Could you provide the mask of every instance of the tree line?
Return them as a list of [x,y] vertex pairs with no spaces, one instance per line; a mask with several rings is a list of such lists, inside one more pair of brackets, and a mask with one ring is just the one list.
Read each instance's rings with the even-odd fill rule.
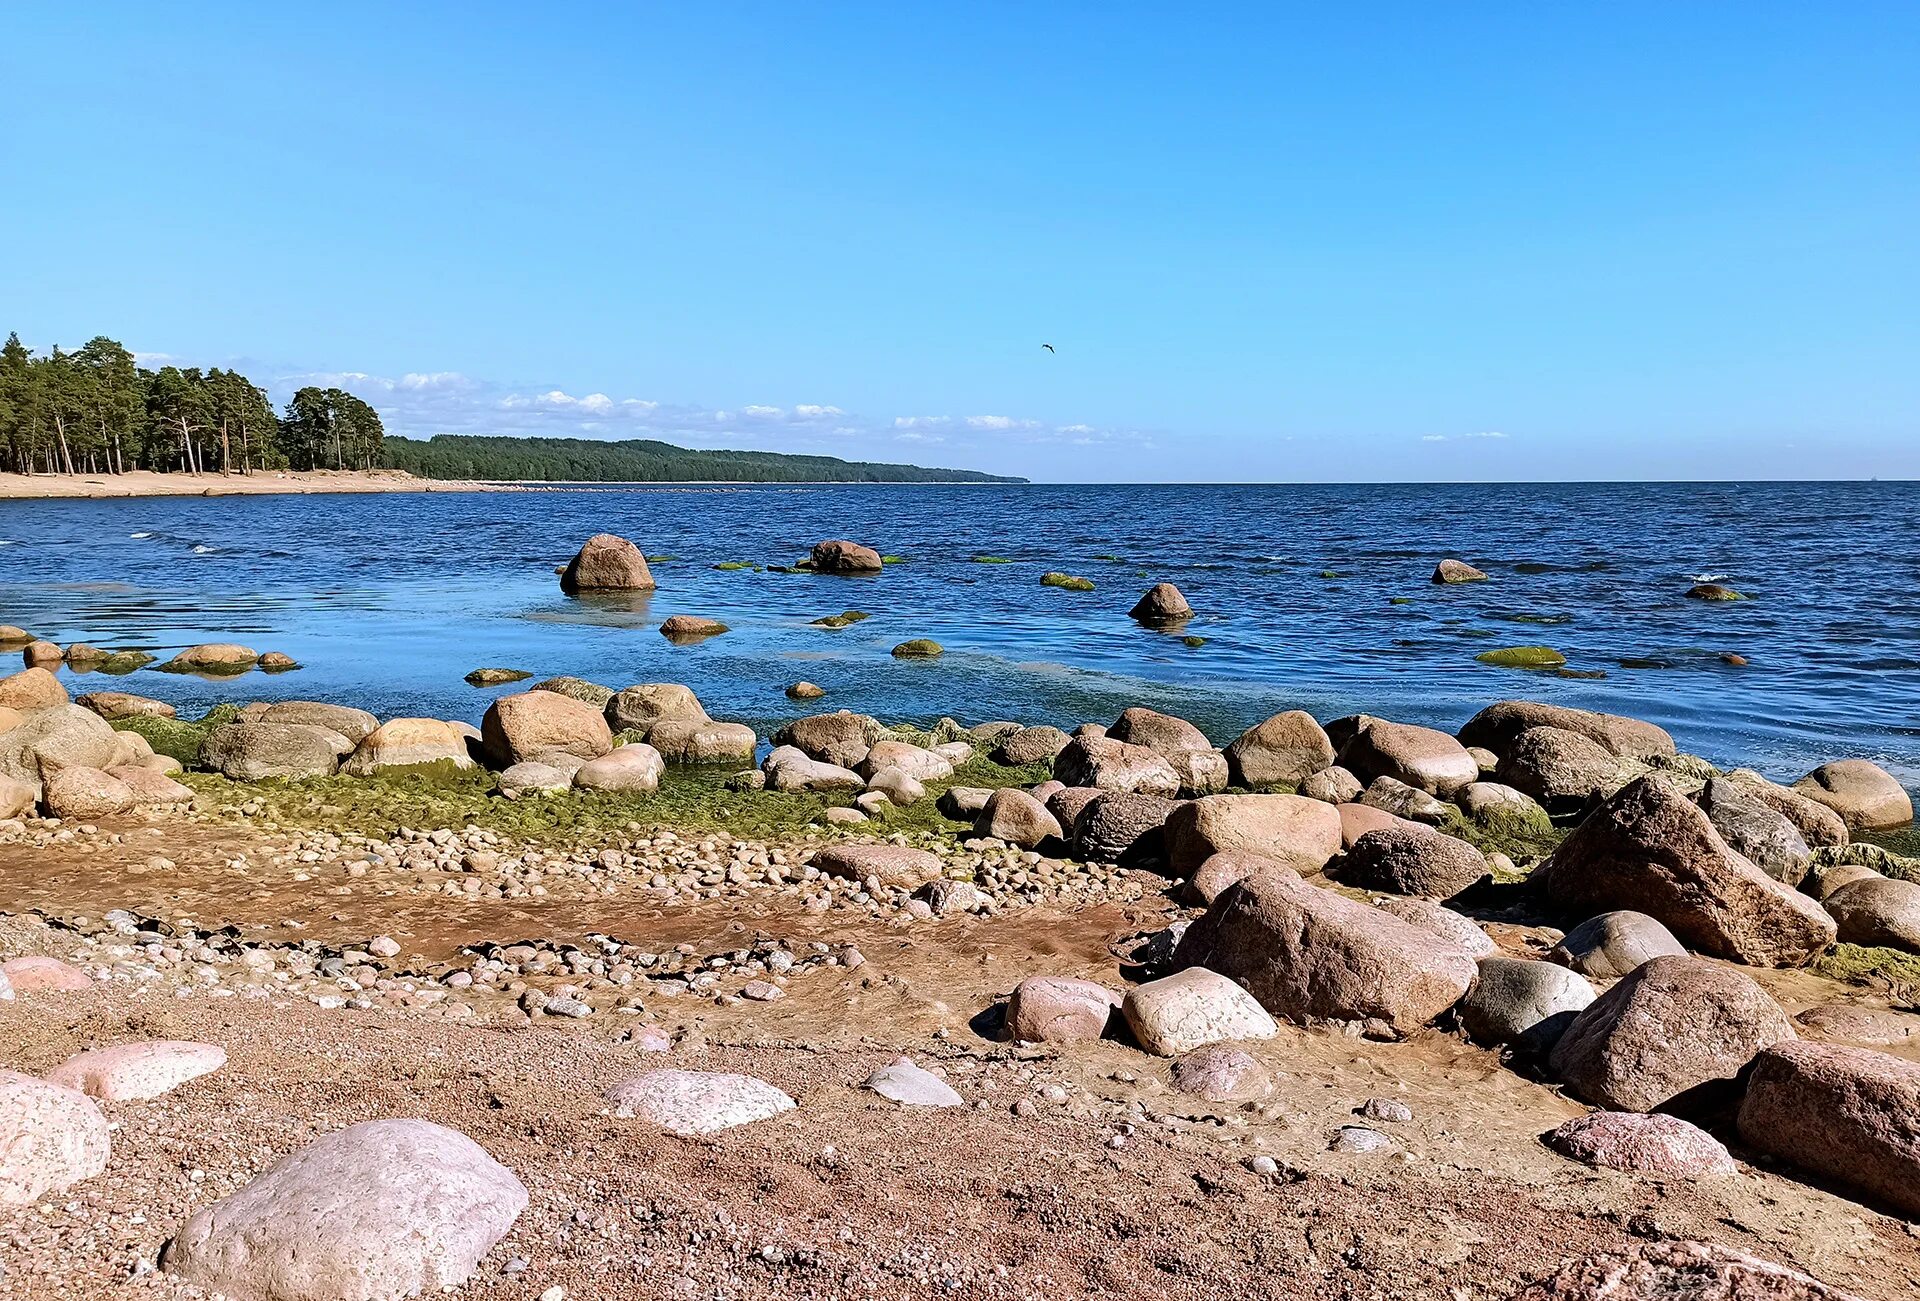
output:
[[70,353],[58,347],[37,356],[12,333],[0,351],[0,469],[21,473],[114,474],[136,469],[198,473],[247,473],[255,470],[370,469],[383,463],[384,430],[378,413],[368,403],[338,388],[299,388],[281,412],[275,411],[266,391],[235,370],[139,366],[126,348],[103,335]]
[[674,482],[1020,482],[1024,480],[972,471],[853,461],[826,456],[749,451],[690,449],[654,440],[603,441],[586,439],[440,435],[423,441],[394,436],[385,441],[386,464],[424,478],[525,482],[588,482],[611,483]]

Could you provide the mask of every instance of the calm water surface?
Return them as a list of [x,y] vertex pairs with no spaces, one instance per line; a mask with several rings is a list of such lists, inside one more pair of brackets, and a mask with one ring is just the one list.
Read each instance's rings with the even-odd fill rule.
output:
[[[1219,741],[1284,706],[1327,718],[1362,710],[1453,729],[1488,701],[1519,696],[1642,716],[1671,728],[1685,749],[1792,778],[1823,759],[1862,754],[1920,781],[1920,484],[1410,486],[669,486],[530,493],[0,502],[0,618],[55,640],[166,651],[201,641],[234,640],[295,655],[304,671],[214,683],[145,671],[126,679],[78,678],[76,690],[118,685],[197,710],[220,700],[301,697],[477,721],[491,695],[460,680],[480,664],[582,676],[610,685],[674,679],[693,686],[715,715],[767,727],[796,713],[782,689],[802,677],[828,688],[827,704],[901,720],[1108,721],[1127,704],[1146,703],[1194,718]],[[627,535],[661,560],[652,599],[574,600],[560,594],[553,569],[597,531]],[[714,570],[718,562],[792,563],[820,538],[845,536],[907,558],[876,579]],[[1184,632],[1207,638],[1200,648],[1132,624],[1125,613],[1146,585],[1175,581],[1200,613]],[[1474,654],[1492,647],[1542,642],[1605,679],[1577,680],[1479,665]],[[673,647],[654,631],[662,617],[681,612],[719,617],[735,631],[696,646]],[[1433,562],[1450,554],[1487,569],[1493,581],[1456,588],[1429,584]],[[1687,601],[1681,594],[1698,579],[1724,582],[1754,597],[1734,605]],[[927,635],[948,647],[939,662],[893,661],[893,644]],[[808,620],[853,606],[874,617],[839,633],[808,627]],[[1098,590],[1079,594],[1038,585],[1048,568],[1093,578]]]

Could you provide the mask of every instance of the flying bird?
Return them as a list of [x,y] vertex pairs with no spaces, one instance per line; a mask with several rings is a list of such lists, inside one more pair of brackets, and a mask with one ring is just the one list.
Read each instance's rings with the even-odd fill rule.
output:
[[1050,353],[1056,353],[1054,346],[1049,343],[1043,343],[1042,347]]

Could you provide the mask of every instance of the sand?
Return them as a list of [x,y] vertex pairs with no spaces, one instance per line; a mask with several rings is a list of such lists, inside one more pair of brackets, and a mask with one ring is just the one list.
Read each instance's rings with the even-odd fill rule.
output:
[[516,485],[473,481],[425,480],[401,471],[316,471],[301,472],[283,471],[241,475],[160,473],[136,470],[117,475],[27,475],[0,473],[0,499],[42,499],[294,494],[511,491]]
[[[1053,1298],[1506,1298],[1568,1257],[1658,1236],[1708,1240],[1799,1267],[1870,1299],[1908,1295],[1920,1282],[1920,1243],[1900,1221],[1763,1164],[1695,1183],[1596,1171],[1551,1153],[1538,1136],[1585,1108],[1456,1035],[1437,1031],[1391,1045],[1298,1026],[1246,1047],[1277,1080],[1261,1105],[1207,1105],[1170,1088],[1168,1064],[1120,1041],[1026,1049],[999,1038],[993,1008],[1022,977],[1046,972],[1119,983],[1123,942],[1181,914],[1162,893],[1071,908],[1049,905],[914,923],[810,912],[781,897],[724,897],[665,908],[556,879],[543,900],[437,902],[394,873],[359,876],[277,858],[283,835],[174,814],[123,818],[54,843],[0,845],[0,956],[37,951],[84,959],[73,933],[40,922],[118,906],[236,926],[261,942],[293,936],[359,943],[376,927],[428,957],[480,940],[608,933],[721,954],[761,936],[858,944],[865,965],[797,974],[775,1003],[649,993],[639,1014],[530,1019],[498,993],[457,1018],[446,1009],[322,1007],[260,988],[190,989],[174,976],[0,1002],[0,1066],[41,1074],[78,1050],[139,1038],[218,1042],[231,1054],[226,1068],[152,1102],[103,1104],[117,1126],[109,1171],[31,1208],[0,1208],[0,1280],[8,1297],[73,1299],[136,1294],[170,1300],[193,1294],[152,1271],[161,1244],[184,1219],[317,1135],[360,1120],[414,1115],[460,1128],[516,1172],[532,1193],[529,1209],[458,1296],[519,1301],[562,1287],[566,1297]],[[796,1110],[709,1138],[683,1139],[607,1115],[599,1093],[625,1075],[660,1066],[753,1073],[797,1098]],[[903,1052],[944,1075],[969,1106],[941,1111],[903,1109],[859,1089],[867,1074]],[[1371,1097],[1392,1097],[1413,1111],[1385,1155],[1328,1152],[1329,1137]],[[1833,995],[1800,973],[1766,974],[1783,1003]],[[675,1037],[670,1053],[642,1053],[630,1033],[647,1024]],[[1518,951],[1541,937],[1496,924],[1495,940]],[[1261,1153],[1281,1163],[1278,1178],[1247,1167]]]

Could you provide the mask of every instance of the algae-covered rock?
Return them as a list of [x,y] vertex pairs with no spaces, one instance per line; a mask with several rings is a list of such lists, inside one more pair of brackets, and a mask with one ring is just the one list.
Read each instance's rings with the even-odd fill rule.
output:
[[1073,591],[1091,591],[1096,588],[1092,580],[1082,577],[1074,576],[1058,571],[1049,571],[1041,576],[1040,581],[1042,585]]
[[484,687],[508,684],[529,679],[533,676],[531,672],[517,669],[492,667],[483,667],[472,670],[462,679],[471,686]]
[[836,630],[850,626],[871,617],[867,612],[849,609],[836,615],[826,616],[812,620],[810,625]]
[[1566,664],[1566,657],[1554,648],[1540,645],[1508,647],[1485,651],[1475,655],[1476,661],[1493,666],[1526,669],[1556,668]]
[[922,659],[936,658],[944,653],[944,648],[935,640],[923,638],[917,638],[895,645],[891,653],[895,658]]

